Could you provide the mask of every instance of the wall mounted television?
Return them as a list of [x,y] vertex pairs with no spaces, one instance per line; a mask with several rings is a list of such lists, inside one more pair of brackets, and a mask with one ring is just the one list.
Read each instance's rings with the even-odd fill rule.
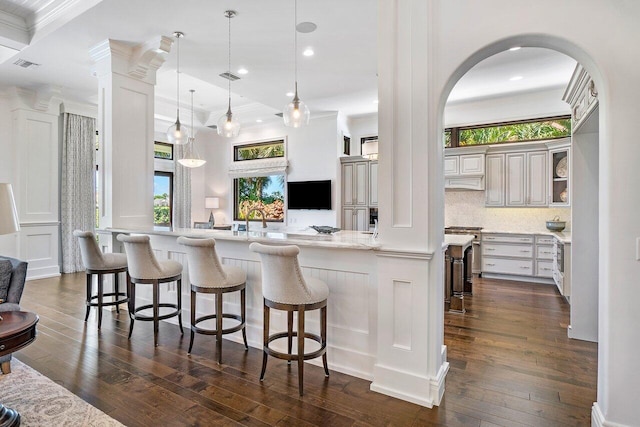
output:
[[309,181],[287,182],[287,205],[288,209],[297,210],[331,210],[331,180],[323,180],[319,181]]

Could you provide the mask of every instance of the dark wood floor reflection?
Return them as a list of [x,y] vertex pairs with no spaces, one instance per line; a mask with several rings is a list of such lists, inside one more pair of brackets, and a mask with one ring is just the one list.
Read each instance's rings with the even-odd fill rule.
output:
[[104,312],[102,332],[96,330],[96,315],[93,309],[88,322],[84,322],[84,273],[28,282],[22,301],[23,309],[39,313],[38,340],[15,356],[127,426],[233,425],[326,426],[521,426],[590,425],[590,407],[596,398],[597,348],[596,344],[567,339],[566,334],[569,307],[552,286],[502,281],[476,280],[473,297],[464,300],[468,311],[466,315],[446,314],[445,319],[445,336],[451,368],[447,377],[445,398],[440,407],[428,409],[369,391],[369,382],[335,372],[326,381],[321,368],[308,365],[305,369],[305,397],[299,398],[294,365],[289,369],[284,361],[270,359],[265,382],[260,384],[261,351],[251,348],[247,354],[241,345],[224,341],[222,367],[216,364],[214,356],[214,337],[197,336],[192,356],[187,355],[189,335],[180,336],[177,326],[163,323],[160,328],[159,347],[153,348],[152,324],[136,323],[132,340],[127,339],[129,321],[126,313]]

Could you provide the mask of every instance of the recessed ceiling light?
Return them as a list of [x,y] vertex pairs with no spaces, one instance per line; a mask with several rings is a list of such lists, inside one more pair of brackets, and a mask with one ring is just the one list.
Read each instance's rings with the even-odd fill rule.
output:
[[294,96],[294,92],[290,92],[292,91],[286,93],[287,98],[288,97]]
[[510,47],[509,51],[516,51],[522,48],[519,46],[515,46],[511,48]]
[[379,102],[377,99],[373,101],[374,104],[378,104]]
[[318,26],[314,23],[310,22],[302,22],[296,25],[296,30],[301,33],[310,33],[316,30]]
[[257,123],[261,123],[264,121],[261,119],[257,119],[256,121]]
[[522,80],[523,78],[523,76],[514,76],[509,79],[511,81],[515,81]]
[[314,52],[312,48],[308,47],[303,51],[303,55],[309,57],[314,55]]
[[248,73],[248,70],[245,68],[240,68],[239,70],[238,68],[238,73],[242,75],[244,75]]

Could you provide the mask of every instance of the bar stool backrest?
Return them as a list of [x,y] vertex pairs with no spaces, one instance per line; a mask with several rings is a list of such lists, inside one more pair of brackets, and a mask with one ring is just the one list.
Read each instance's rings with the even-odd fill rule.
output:
[[263,296],[267,299],[274,302],[288,304],[305,304],[312,300],[313,297],[302,274],[297,257],[299,249],[296,245],[280,246],[269,246],[254,242],[249,246],[249,249],[260,254],[262,262],[262,288]]
[[181,236],[176,241],[186,247],[189,269],[189,279],[192,284],[198,286],[202,286],[223,287],[227,285],[227,276],[220,262],[215,249],[216,242],[213,238],[199,239]]
[[124,244],[128,262],[129,273],[132,278],[143,279],[154,279],[163,277],[162,269],[153,252],[150,244],[150,240],[149,236],[145,235],[132,236],[132,235],[119,234],[116,239]]
[[108,268],[104,259],[103,254],[98,245],[94,233],[90,231],[75,230],[73,233],[74,237],[78,238],[78,242],[80,247],[81,255],[85,268],[92,270],[103,270]]

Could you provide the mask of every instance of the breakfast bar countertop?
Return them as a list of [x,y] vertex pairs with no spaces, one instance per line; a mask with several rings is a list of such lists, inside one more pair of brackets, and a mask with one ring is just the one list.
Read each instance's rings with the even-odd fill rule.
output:
[[277,244],[292,244],[300,246],[321,247],[344,249],[375,250],[379,249],[380,245],[379,241],[374,238],[372,233],[360,231],[343,230],[330,234],[319,233],[312,229],[302,229],[260,230],[240,231],[182,228],[170,230],[153,227],[134,227],[128,228],[108,227],[97,231],[112,233],[131,233],[172,236],[184,236],[196,238],[213,238],[219,240],[259,242]]

